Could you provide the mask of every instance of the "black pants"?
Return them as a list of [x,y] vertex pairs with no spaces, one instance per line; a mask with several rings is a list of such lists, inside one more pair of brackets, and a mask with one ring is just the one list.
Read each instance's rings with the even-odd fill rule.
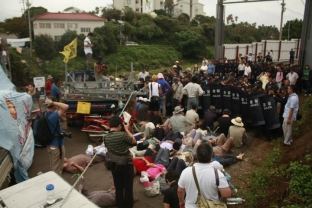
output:
[[180,132],[173,133],[173,131],[170,131],[164,139],[163,137],[163,141],[170,140],[174,142],[175,140],[179,138],[182,139],[183,137]]
[[165,132],[163,128],[156,127],[153,133],[152,132],[152,137],[154,137],[161,141],[165,136]]
[[230,166],[234,164],[238,161],[237,157],[233,155],[226,154],[218,157],[216,157],[217,160],[224,168]]
[[115,187],[116,191],[116,204],[118,208],[132,208],[133,206],[133,183],[134,173],[134,169],[132,164],[128,164],[123,172],[112,172]]
[[167,169],[168,171],[171,170],[175,171],[178,175],[181,175],[182,171],[186,168],[186,164],[185,164],[184,160],[180,159],[177,157],[173,157]]
[[294,56],[290,56],[290,64],[294,64]]

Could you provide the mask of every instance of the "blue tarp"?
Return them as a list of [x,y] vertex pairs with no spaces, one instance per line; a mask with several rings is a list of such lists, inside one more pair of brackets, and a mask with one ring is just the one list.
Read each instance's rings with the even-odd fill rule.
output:
[[32,107],[32,100],[31,96],[26,93],[19,93],[15,91],[15,87],[7,77],[1,67],[0,69],[0,138],[0,146],[9,151],[13,159],[14,166],[15,170],[14,174],[18,183],[22,182],[28,179],[28,175],[27,171],[31,164],[32,164],[34,152],[34,142],[33,133],[31,128],[31,124],[30,115]]

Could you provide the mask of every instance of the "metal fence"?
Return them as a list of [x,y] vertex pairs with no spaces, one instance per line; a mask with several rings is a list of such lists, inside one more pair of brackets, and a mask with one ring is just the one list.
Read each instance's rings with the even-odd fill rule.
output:
[[223,56],[229,59],[238,59],[239,54],[243,54],[241,55],[244,56],[252,52],[255,61],[257,56],[260,52],[264,58],[266,54],[267,55],[270,50],[273,50],[273,61],[276,62],[288,61],[290,57],[289,53],[292,48],[295,52],[295,59],[299,59],[300,43],[301,39],[293,39],[289,41],[269,40],[263,40],[260,42],[254,42],[250,44],[224,44],[223,47]]

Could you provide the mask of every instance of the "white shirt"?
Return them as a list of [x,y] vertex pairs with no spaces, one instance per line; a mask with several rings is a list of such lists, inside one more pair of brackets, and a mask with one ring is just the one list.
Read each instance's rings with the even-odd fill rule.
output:
[[145,77],[148,76],[149,76],[149,72],[145,71],[145,73],[141,72],[138,74],[138,77],[139,79],[142,78],[145,80]]
[[[203,164],[205,163],[195,163],[194,166],[195,166],[196,174],[200,189],[202,194],[205,199],[209,199],[215,201],[220,201],[218,195],[218,188],[225,188],[229,187],[228,183],[223,173],[219,170],[217,170],[219,177],[219,185],[217,188],[215,174],[213,164],[209,163]],[[179,187],[184,188],[186,192],[185,205],[186,208],[196,208],[196,204],[198,193],[196,185],[194,180],[192,171],[192,167],[187,167],[189,168],[184,169],[181,175],[178,183]]]
[[159,89],[160,85],[156,82],[152,82],[150,83],[149,84],[149,98],[150,100],[152,96],[159,96]]
[[245,66],[244,75],[250,76],[249,75],[250,72],[251,74],[251,67],[249,66]]
[[208,73],[208,66],[206,65],[202,65],[200,69],[202,71],[205,73]]
[[295,72],[291,73],[288,73],[286,76],[286,78],[290,81],[290,85],[294,85],[295,83],[298,78],[298,74]]
[[240,71],[244,71],[245,69],[245,65],[243,64],[239,64],[238,67],[239,72]]
[[2,51],[2,56],[7,56],[7,52],[6,51]]
[[182,93],[187,95],[190,98],[200,96],[203,94],[203,91],[201,87],[196,83],[189,82],[182,90]]
[[88,53],[92,54],[93,52],[92,51],[92,47],[88,46],[85,45],[91,44],[91,40],[87,37],[84,39],[84,51],[87,56]]

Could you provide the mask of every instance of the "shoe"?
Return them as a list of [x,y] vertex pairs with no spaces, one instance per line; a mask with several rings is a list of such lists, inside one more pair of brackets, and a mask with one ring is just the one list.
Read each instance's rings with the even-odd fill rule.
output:
[[283,143],[282,146],[291,146],[291,144],[287,144]]
[[236,190],[235,188],[232,194],[233,195],[237,194],[238,190],[237,192],[237,188]]

